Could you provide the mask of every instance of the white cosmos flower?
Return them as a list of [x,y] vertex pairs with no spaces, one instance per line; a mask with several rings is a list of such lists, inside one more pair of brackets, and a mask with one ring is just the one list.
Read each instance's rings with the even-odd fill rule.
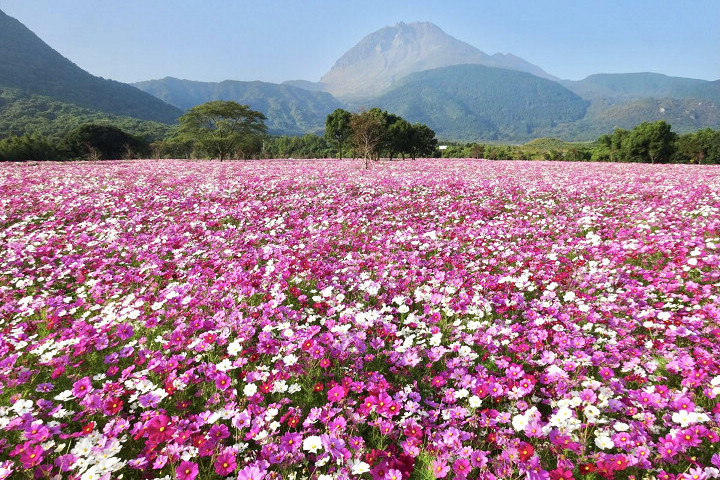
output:
[[588,405],[590,406],[586,406],[583,410],[584,415],[586,416],[587,420],[594,423],[598,418],[598,417],[601,413],[599,409],[593,405]]
[[24,415],[24,414],[32,412],[33,406],[33,402],[30,400],[20,399],[15,402],[11,408],[20,416]]
[[311,453],[317,453],[322,447],[321,440],[319,436],[309,436],[303,440],[302,446],[303,450],[305,450]]
[[596,435],[595,441],[595,445],[599,448],[603,450],[610,449],[614,447],[614,443],[609,436],[604,433]]
[[236,340],[229,344],[228,345],[227,350],[229,355],[235,356],[239,354],[242,349],[239,340]]
[[243,392],[245,396],[249,397],[254,395],[257,391],[258,390],[257,386],[253,383],[249,383],[243,388]]
[[356,475],[360,475],[369,472],[370,469],[368,464],[362,461],[357,461],[357,462],[353,464],[351,471],[352,474]]
[[688,427],[692,423],[694,423],[693,419],[688,411],[684,410],[681,410],[672,414],[672,421],[679,424],[684,428]]
[[231,369],[233,368],[231,363],[229,359],[226,358],[216,365],[216,367],[219,371],[226,372]]
[[620,432],[624,432],[629,430],[629,425],[625,423],[618,421],[614,423],[613,427],[616,431]]
[[512,420],[512,425],[515,430],[519,432],[524,430],[528,424],[529,423],[529,419],[524,415],[515,415]]

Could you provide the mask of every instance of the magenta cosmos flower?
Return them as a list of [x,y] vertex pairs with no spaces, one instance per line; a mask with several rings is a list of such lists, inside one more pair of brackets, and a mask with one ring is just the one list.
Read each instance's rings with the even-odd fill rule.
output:
[[78,398],[83,398],[89,393],[93,390],[90,378],[88,377],[84,377],[76,382],[74,382],[72,390],[73,395]]
[[216,474],[223,476],[226,476],[233,472],[237,466],[236,463],[235,453],[231,450],[226,449],[217,457],[214,464]]
[[154,443],[160,443],[169,440],[173,436],[175,429],[171,424],[171,419],[166,415],[160,415],[150,420],[146,425],[146,430],[149,440]]
[[198,473],[198,466],[196,463],[188,461],[182,461],[176,469],[176,475],[178,480],[193,480],[197,477]]

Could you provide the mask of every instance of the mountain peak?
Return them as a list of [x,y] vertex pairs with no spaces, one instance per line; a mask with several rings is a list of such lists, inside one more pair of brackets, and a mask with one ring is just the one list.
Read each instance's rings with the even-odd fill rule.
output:
[[337,96],[352,99],[374,96],[384,91],[400,79],[411,73],[459,64],[479,64],[487,66],[526,71],[540,76],[551,77],[538,67],[510,54],[496,54],[491,56],[472,46],[449,35],[436,25],[429,22],[417,22],[409,23],[399,22],[391,26],[384,27],[366,36],[343,55],[320,81],[327,85],[327,90]]

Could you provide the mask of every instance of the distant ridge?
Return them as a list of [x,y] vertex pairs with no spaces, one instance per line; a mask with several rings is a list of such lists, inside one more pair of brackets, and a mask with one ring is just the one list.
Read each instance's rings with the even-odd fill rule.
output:
[[428,22],[406,23],[400,22],[393,26],[386,27],[368,35],[346,52],[319,81],[327,86],[327,91],[342,99],[354,99],[371,97],[381,93],[405,76],[417,72],[442,67],[461,64],[478,64],[486,66],[524,71],[546,78],[555,79],[540,68],[510,54],[501,54],[489,55],[470,45],[447,34],[434,24]]
[[91,75],[51,48],[20,22],[0,11],[0,88],[15,88],[31,94],[42,95],[60,101],[112,114],[172,124],[182,114],[180,110],[129,85]]
[[230,100],[245,104],[267,116],[266,124],[271,134],[300,135],[310,132],[321,132],[324,128],[326,116],[343,105],[327,92],[312,91],[285,84],[276,84],[257,81],[248,82],[234,81],[225,81],[217,83],[183,80],[171,77],[166,78],[135,83],[134,86],[172,105],[184,110],[212,100]]
[[663,98],[708,100],[720,104],[720,80],[710,81],[678,77],[672,77],[657,73],[644,72],[640,73],[606,74],[596,74],[579,81],[561,81],[562,84],[584,98],[592,100],[598,99],[615,100],[629,100],[645,98]]

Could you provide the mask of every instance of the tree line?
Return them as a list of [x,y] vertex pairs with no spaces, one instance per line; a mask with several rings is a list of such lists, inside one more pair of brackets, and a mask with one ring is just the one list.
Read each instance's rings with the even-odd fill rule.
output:
[[670,125],[663,121],[642,123],[631,130],[617,129],[591,143],[569,143],[554,139],[538,139],[523,145],[502,145],[475,143],[449,143],[441,149],[432,129],[423,124],[413,124],[399,116],[377,108],[354,113],[339,108],[327,116],[323,135],[308,134],[301,137],[269,136],[265,124],[265,116],[246,105],[225,101],[213,101],[191,108],[178,120],[180,124],[158,139],[133,135],[111,124],[85,124],[73,129],[60,139],[36,135],[11,136],[0,140],[0,161],[43,160],[153,158],[318,158],[351,156],[363,158],[366,168],[371,161],[386,158],[443,157],[534,160],[671,163],[720,164],[720,131],[708,129],[682,135],[673,133]]
[[663,121],[642,123],[631,130],[617,129],[612,133],[600,136],[595,142],[580,143],[564,142],[560,140],[544,138],[534,140],[524,145],[504,145],[471,143],[449,144],[442,152],[441,156],[447,158],[484,158],[488,159],[574,161],[597,162],[654,163],[714,164],[720,164],[720,132],[709,128],[691,133],[679,135],[673,132],[670,125]]

